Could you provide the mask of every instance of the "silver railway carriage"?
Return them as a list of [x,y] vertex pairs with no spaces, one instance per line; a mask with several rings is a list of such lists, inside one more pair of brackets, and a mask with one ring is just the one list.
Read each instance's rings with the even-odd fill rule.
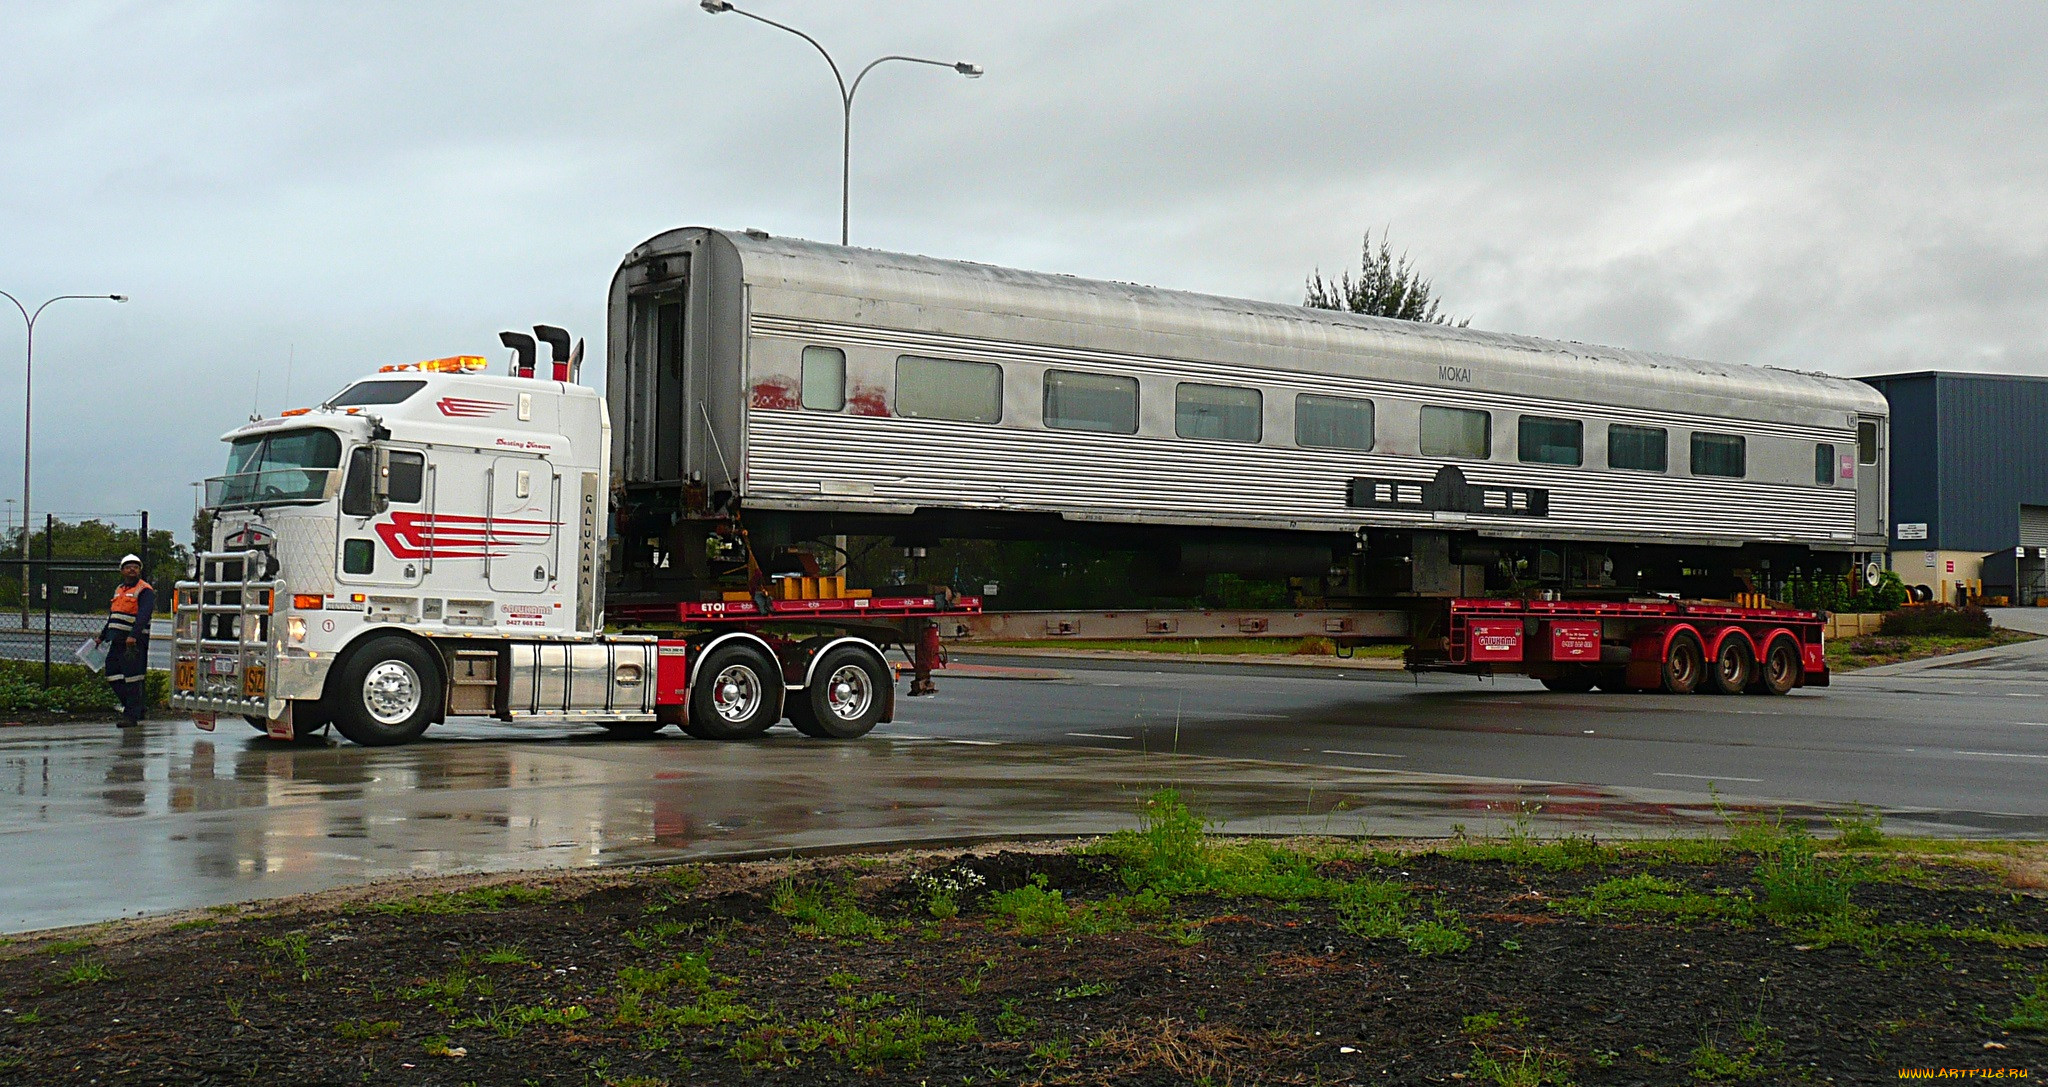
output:
[[695,550],[675,529],[706,509],[742,507],[755,534],[773,543],[832,532],[885,533],[903,538],[1071,536],[1160,551],[1168,568],[1325,575],[1336,595],[1470,595],[1509,556],[1565,589],[1733,591],[1794,569],[1838,571],[1885,544],[1887,402],[1872,388],[1848,379],[1241,300],[704,228],[658,234],[628,254],[610,289],[608,390],[629,541],[620,590],[656,591],[669,555]]

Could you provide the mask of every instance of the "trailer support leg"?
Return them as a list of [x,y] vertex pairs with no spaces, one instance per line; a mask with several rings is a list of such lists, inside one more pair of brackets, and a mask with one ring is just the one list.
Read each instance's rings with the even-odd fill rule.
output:
[[937,694],[937,689],[931,673],[933,669],[940,666],[942,659],[942,651],[938,626],[935,622],[925,620],[919,621],[913,662],[913,679],[908,694],[913,697]]

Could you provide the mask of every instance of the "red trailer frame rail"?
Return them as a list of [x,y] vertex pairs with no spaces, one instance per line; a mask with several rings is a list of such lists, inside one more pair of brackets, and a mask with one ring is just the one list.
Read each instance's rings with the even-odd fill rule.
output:
[[1678,694],[1695,692],[1780,694],[1799,686],[1826,686],[1830,682],[1824,651],[1824,613],[1684,601],[1616,602],[1455,599],[1433,616],[1418,618],[1418,637],[1403,659],[1411,671],[1530,675],[1554,690],[1663,690]]
[[615,619],[644,624],[760,622],[778,620],[802,620],[812,618],[864,621],[954,617],[978,614],[982,611],[982,598],[965,596],[948,600],[936,597],[854,598],[772,600],[763,596],[755,600],[719,602],[668,602],[649,604],[608,604],[606,613]]

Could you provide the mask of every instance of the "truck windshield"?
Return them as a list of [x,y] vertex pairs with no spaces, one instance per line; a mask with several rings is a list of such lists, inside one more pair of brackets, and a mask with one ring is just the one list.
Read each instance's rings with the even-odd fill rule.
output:
[[322,428],[274,432],[235,440],[231,445],[226,474],[206,480],[206,505],[213,508],[313,501],[321,500],[340,461],[341,443],[338,435]]

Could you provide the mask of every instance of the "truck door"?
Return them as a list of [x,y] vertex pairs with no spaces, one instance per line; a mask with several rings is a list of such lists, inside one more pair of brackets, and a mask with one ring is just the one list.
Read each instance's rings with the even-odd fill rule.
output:
[[424,452],[393,448],[384,453],[389,472],[386,484],[388,505],[379,513],[371,501],[377,467],[375,448],[359,447],[351,452],[345,476],[336,556],[338,584],[368,588],[418,587],[437,546],[430,488]]
[[1884,418],[1864,416],[1858,418],[1856,450],[1857,530],[1859,536],[1889,537],[1886,503],[1887,433]]
[[489,475],[487,572],[491,589],[503,593],[538,593],[546,591],[557,576],[557,545],[560,534],[559,483],[553,465],[547,459],[532,457],[501,457],[494,460]]

